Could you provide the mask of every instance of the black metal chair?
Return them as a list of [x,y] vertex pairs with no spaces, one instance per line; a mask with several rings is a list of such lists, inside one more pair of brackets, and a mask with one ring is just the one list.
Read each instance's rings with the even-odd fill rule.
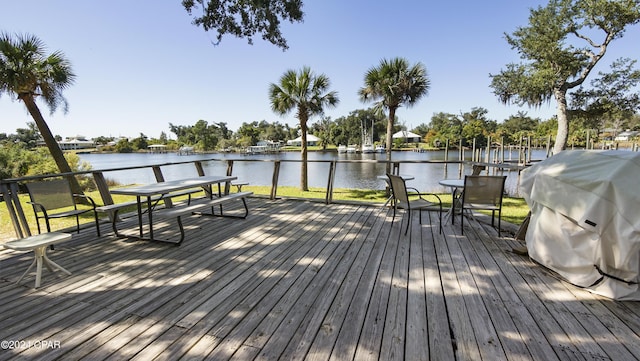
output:
[[[32,205],[35,214],[38,233],[41,233],[40,219],[44,219],[47,232],[51,232],[50,219],[75,216],[76,220],[76,229],[78,233],[80,229],[79,224],[79,215],[93,211],[96,225],[97,235],[100,236],[99,222],[95,203],[90,197],[83,195],[73,194],[69,183],[67,179],[56,179],[43,181],[31,182],[26,184],[30,199],[28,203]],[[75,201],[80,198],[87,199],[87,205],[82,205],[78,207],[78,202]]]
[[500,236],[501,228],[501,215],[503,195],[506,176],[483,176],[471,175],[465,177],[465,183],[461,204],[461,231],[463,234],[463,223],[465,210],[469,210],[471,215],[474,210],[488,210],[492,211],[492,221],[491,225],[495,228],[495,213],[498,212],[498,236]]
[[[422,224],[422,210],[433,210],[438,211],[440,225],[439,226],[441,234],[442,232],[442,203],[440,198],[438,195],[431,193],[421,193],[414,188],[407,188],[405,181],[401,176],[394,175],[387,173],[392,190],[393,200],[392,204],[393,208],[393,218],[392,223],[395,218],[397,208],[405,209],[408,217],[405,234],[407,234],[411,220],[411,210],[419,210],[420,224]],[[437,201],[432,202],[422,197],[424,196],[429,196],[434,197]],[[407,189],[415,190],[416,193],[409,194]],[[415,199],[410,199],[410,197],[418,197]]]

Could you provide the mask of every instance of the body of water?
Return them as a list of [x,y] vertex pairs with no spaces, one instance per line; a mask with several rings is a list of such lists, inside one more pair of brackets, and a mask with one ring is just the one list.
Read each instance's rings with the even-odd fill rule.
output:
[[[93,170],[97,170],[188,161],[213,159],[254,160],[250,162],[242,161],[234,162],[233,175],[254,185],[270,185],[273,172],[273,162],[267,160],[301,160],[300,152],[282,152],[275,154],[254,155],[228,154],[208,154],[178,155],[174,153],[153,154],[137,153],[79,154],[81,160],[90,164]],[[386,184],[380,177],[385,175],[386,164],[382,163],[338,163],[336,167],[334,188],[373,189],[384,189]],[[427,192],[445,192],[450,191],[437,183],[443,178],[459,178],[459,164],[400,164],[400,174],[414,176],[413,180],[407,182],[408,186]],[[105,172],[105,177],[121,184],[139,184],[156,182],[151,168],[122,171]],[[387,160],[386,154],[338,154],[334,151],[329,152],[309,152],[308,160],[362,160]],[[282,162],[279,177],[279,186],[300,186],[300,162]],[[320,163],[310,162],[308,168],[309,187],[327,188],[329,163]],[[165,180],[170,180],[198,176],[194,164],[181,164],[161,167]],[[445,151],[411,152],[404,151],[392,153],[392,161],[415,160],[444,160]],[[202,163],[206,174],[226,174],[227,163],[223,161],[206,161]],[[506,188],[509,194],[517,195],[518,172],[503,172],[508,176]],[[449,152],[449,160],[453,161],[457,160],[458,152]],[[534,153],[533,159],[542,159],[544,152]],[[468,166],[464,173],[471,173]],[[510,158],[517,159],[517,153]],[[507,154],[504,159],[510,159]]]

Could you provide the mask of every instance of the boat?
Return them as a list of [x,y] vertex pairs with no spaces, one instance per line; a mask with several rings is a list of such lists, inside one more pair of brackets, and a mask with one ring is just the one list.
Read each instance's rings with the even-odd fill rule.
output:
[[375,152],[373,142],[374,128],[374,122],[372,118],[371,120],[370,127],[368,123],[369,119],[362,119],[361,122],[362,142],[362,146],[361,150],[363,154],[370,154]]
[[385,151],[385,149],[384,145],[380,144],[375,147],[375,152],[378,153],[384,153]]
[[180,155],[189,155],[194,154],[194,147],[187,146],[183,146],[179,148],[178,153]]
[[246,154],[249,155],[262,154],[266,153],[266,146],[249,146],[246,150]]
[[352,154],[357,152],[357,146],[355,145],[348,145],[346,148],[346,152]]
[[347,147],[344,145],[339,145],[337,149],[338,153],[341,154],[347,153]]
[[374,147],[373,145],[369,143],[370,144],[364,144],[362,147],[362,153],[365,154],[374,153]]

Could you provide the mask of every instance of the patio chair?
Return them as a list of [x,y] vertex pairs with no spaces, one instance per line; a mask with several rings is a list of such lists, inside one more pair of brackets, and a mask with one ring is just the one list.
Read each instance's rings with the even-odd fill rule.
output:
[[[41,233],[40,219],[45,219],[46,231],[51,233],[50,220],[51,219],[75,216],[76,220],[76,230],[79,234],[79,215],[89,212],[93,212],[94,214],[97,235],[100,236],[99,222],[95,203],[90,197],[83,195],[73,194],[68,179],[51,180],[32,182],[26,184],[30,199],[28,203],[32,205],[35,214],[38,233]],[[76,200],[80,198],[86,199],[88,203],[79,205]]]
[[[464,191],[464,187],[458,192],[457,188],[453,187],[452,190],[452,208],[448,214],[448,215],[452,215],[455,211],[455,213],[460,212],[460,206],[462,198]],[[472,166],[472,171],[471,175],[476,176],[480,175],[487,167],[483,165],[478,165],[476,164]],[[455,217],[451,217],[452,224],[455,224]]]
[[488,210],[492,211],[492,220],[491,225],[495,228],[495,213],[498,212],[498,236],[500,236],[501,228],[501,215],[503,195],[506,176],[472,176],[465,176],[464,188],[461,204],[461,231],[463,234],[463,223],[465,214],[465,210],[469,210],[470,215],[473,216],[473,211],[478,210]]
[[[405,209],[408,217],[405,235],[407,234],[412,219],[411,214],[411,210],[418,210],[420,219],[420,224],[422,224],[422,210],[431,210],[438,211],[440,225],[439,226],[440,233],[442,233],[442,203],[440,198],[436,194],[430,193],[421,193],[414,188],[407,188],[406,185],[405,180],[400,176],[387,173],[392,190],[393,202],[392,201],[393,211],[393,216],[392,223],[395,218],[397,208]],[[436,199],[438,201],[430,201],[422,197],[424,196],[430,196]],[[416,193],[408,193],[408,189],[413,189]],[[409,199],[413,197],[418,197],[414,199]]]

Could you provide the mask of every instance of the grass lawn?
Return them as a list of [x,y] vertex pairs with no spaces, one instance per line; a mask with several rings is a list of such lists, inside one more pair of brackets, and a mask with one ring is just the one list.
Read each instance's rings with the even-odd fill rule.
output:
[[[333,201],[362,201],[383,204],[386,200],[385,192],[380,190],[334,189]],[[504,198],[503,205],[502,220],[517,225],[521,224],[529,210],[523,198]],[[311,198],[325,200],[325,188],[312,188],[305,193],[296,187],[282,187],[278,188],[278,197]],[[15,236],[5,203],[0,203],[0,242],[16,237]],[[37,232],[34,214],[30,205],[26,204],[29,195],[21,195],[20,199],[28,222],[33,233]],[[69,217],[51,220],[52,231],[63,229],[75,226],[75,217]],[[259,195],[270,195],[270,186],[244,186],[243,190],[251,191]],[[438,194],[443,202],[443,207],[451,207],[451,194]],[[81,223],[93,223],[93,213],[86,213],[79,218]],[[135,197],[112,195],[115,203],[130,201]],[[101,206],[102,202],[97,191],[85,193],[92,198]],[[129,210],[122,212],[135,211],[135,205]],[[45,227],[42,219],[40,227]]]

